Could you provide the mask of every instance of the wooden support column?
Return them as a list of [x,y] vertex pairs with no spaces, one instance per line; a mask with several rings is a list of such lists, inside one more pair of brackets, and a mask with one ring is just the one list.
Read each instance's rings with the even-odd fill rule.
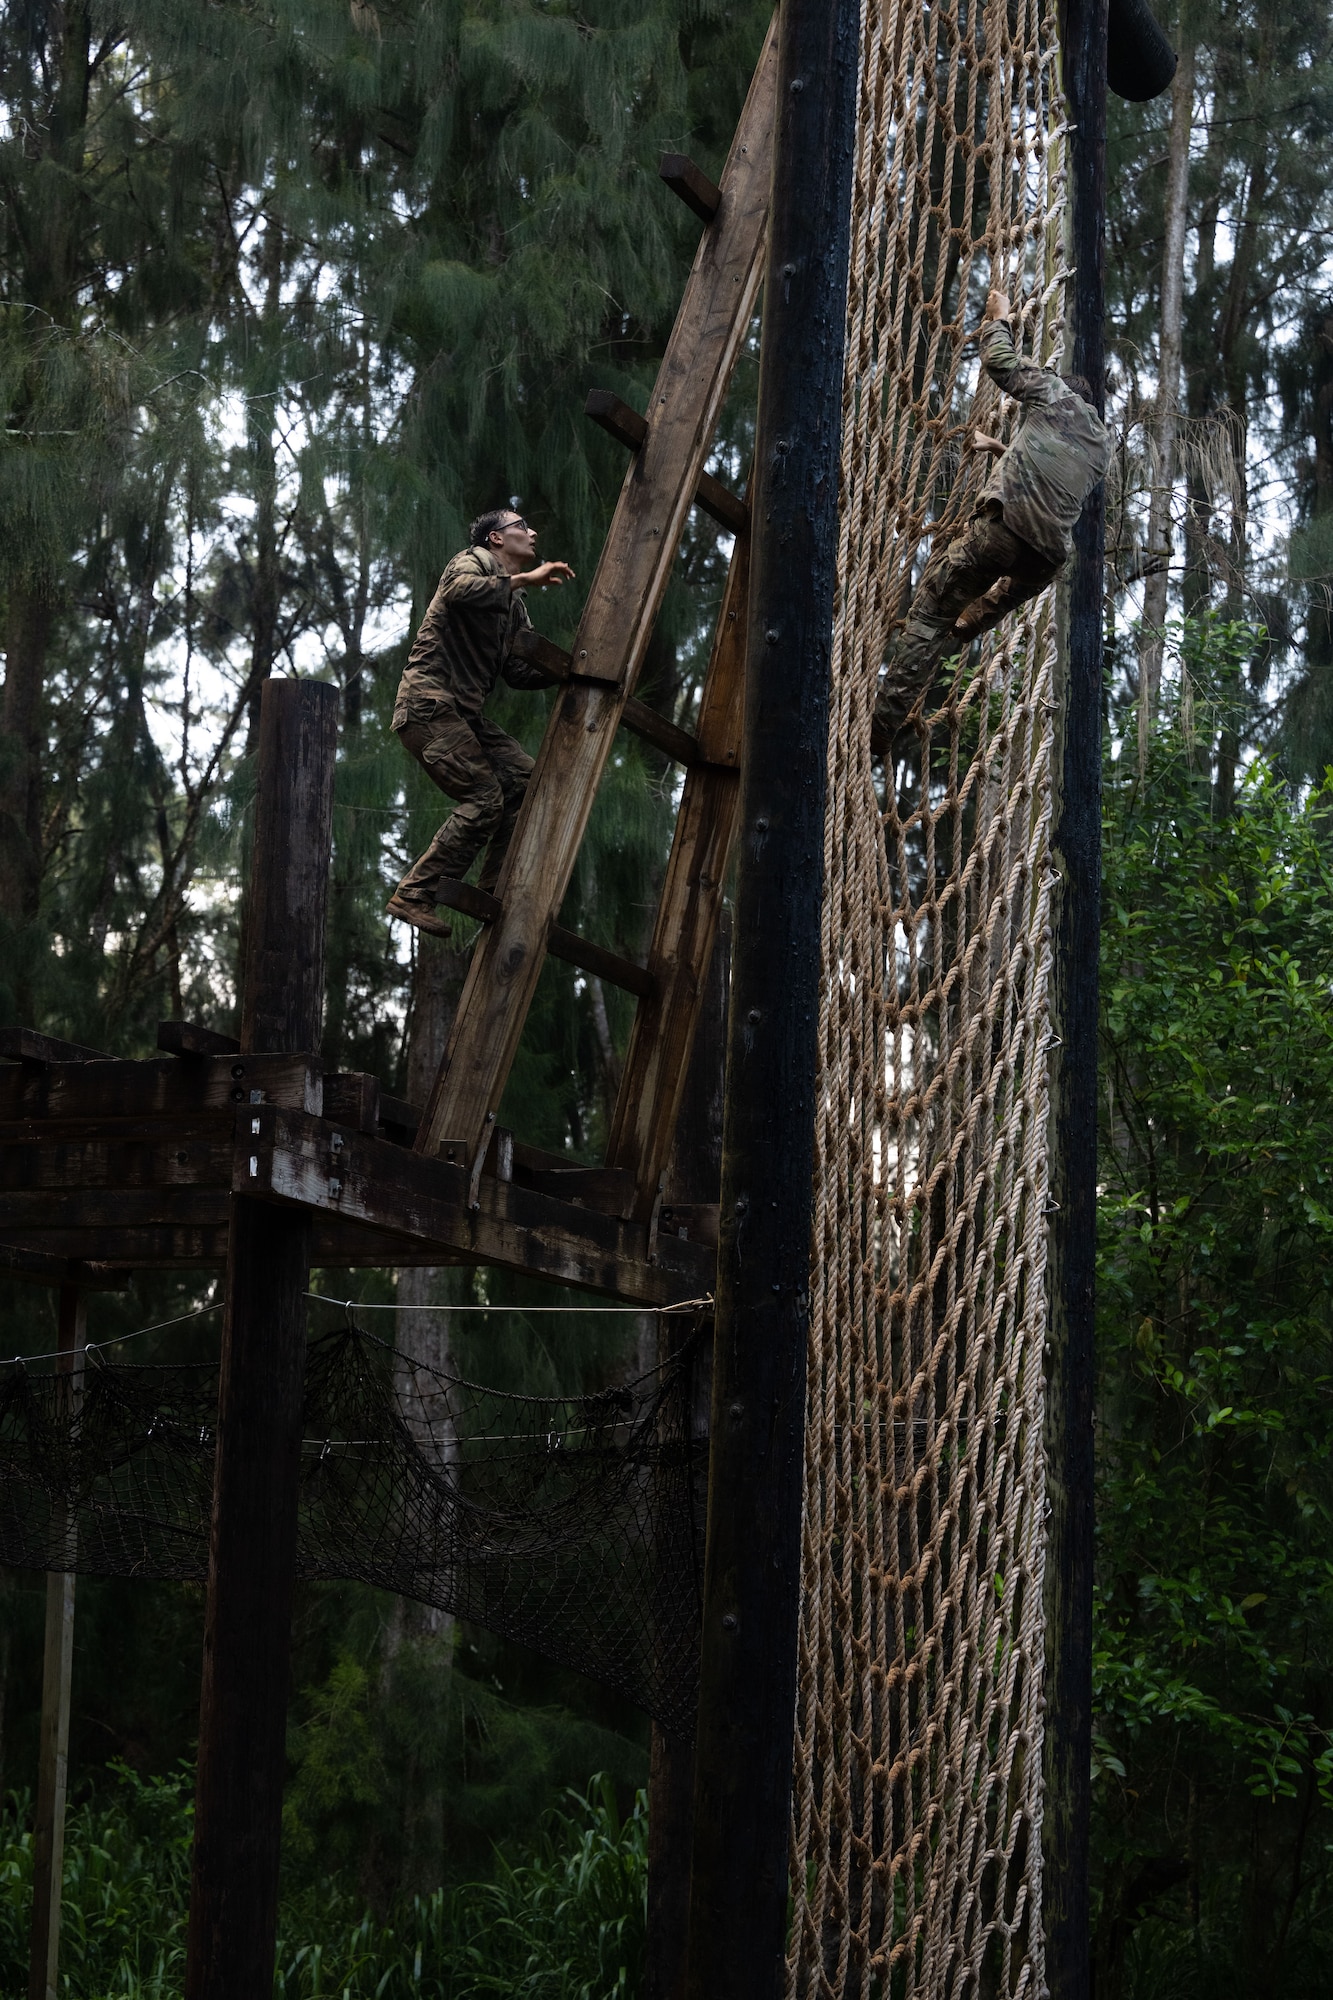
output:
[[[305,1303],[312,1227],[308,1213],[233,1194],[231,1203],[201,1705],[193,1875],[185,1988],[186,2000],[229,2000],[272,1992],[305,1357]],[[320,1038],[338,692],[325,683],[274,679],[262,692],[254,850],[247,917],[241,1036],[243,1053],[313,1052]]]
[[636,1186],[634,1216],[648,1221],[661,1192],[687,1072],[697,1013],[704,995],[739,812],[749,560],[749,530],[736,540],[702,697],[698,738],[703,760],[687,772],[648,958],[651,989],[636,1011],[607,1147],[606,1165],[630,1173]]
[[751,518],[751,579],[736,918],[728,1046],[688,1981],[690,2000],[774,2000],[782,1989],[797,1653],[830,651],[835,593],[847,272],[860,17],[859,0],[783,0],[779,15],[778,108]]
[[[1095,1388],[1095,1270],[1101,786],[1104,496],[1100,486],[1089,499],[1074,535],[1075,551],[1062,594],[1064,679],[1057,726],[1054,860],[1061,876],[1053,980],[1052,1167],[1052,1228],[1048,1280],[1051,1316],[1045,1441],[1049,1503],[1046,1584],[1047,1649],[1044,1756],[1043,1895],[1047,1982],[1059,2000],[1088,2000],[1091,1979],[1089,1877],[1092,1715],[1093,1408]],[[1101,399],[1104,377],[1104,252],[1107,0],[1068,0],[1063,27],[1064,75],[1071,125],[1072,349],[1067,366],[1085,375]]]
[[[75,1607],[75,1574],[71,1570],[48,1573],[38,1780],[34,1832],[33,1904],[30,1949],[29,2000],[57,2000],[59,1944]],[[64,1284],[59,1293],[57,1370],[71,1414],[81,1398],[86,1336],[86,1302],[81,1288]],[[65,1530],[72,1565],[75,1521],[67,1519]]]
[[[694,1744],[653,1723],[649,1786],[646,2000],[684,2000],[687,1964],[692,1818],[695,1767]],[[731,926],[722,918],[702,986],[697,1030],[680,1105],[680,1116],[667,1179],[666,1196],[670,1204],[715,1204],[720,1189],[727,1013],[730,984]],[[698,1359],[694,1437],[702,1441],[708,1435],[712,1344]],[[666,1316],[658,1318],[659,1362],[670,1358],[665,1344],[680,1339],[679,1323]]]

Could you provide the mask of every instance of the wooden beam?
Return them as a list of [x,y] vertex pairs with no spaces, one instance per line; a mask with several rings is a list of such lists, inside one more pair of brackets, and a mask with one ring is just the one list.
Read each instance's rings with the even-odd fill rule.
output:
[[[204,1645],[192,1882],[185,1981],[185,2000],[228,2000],[271,1992],[274,1974],[292,1603],[294,1593],[311,1232],[308,1216],[236,1193],[231,1202]],[[253,859],[247,908],[241,1035],[244,1048],[258,1053],[315,1050],[320,1040],[338,695],[330,683],[270,680],[262,689]]]
[[224,1056],[241,1052],[241,1044],[238,1039],[183,1020],[172,1020],[158,1023],[156,1045],[162,1052],[184,1057]]
[[123,1133],[103,1129],[92,1134],[29,1137],[19,1143],[11,1139],[0,1148],[0,1201],[23,1191],[81,1190],[92,1196],[122,1197],[146,1189],[181,1186],[231,1186],[232,1122],[215,1119],[206,1125],[132,1125]]
[[[135,1270],[218,1270],[226,1265],[229,1223],[227,1210],[221,1209],[214,1225],[178,1226],[170,1222],[27,1231],[21,1243],[0,1236],[0,1270],[38,1282],[54,1282],[48,1274],[53,1264],[65,1267],[71,1280],[86,1289],[121,1289]],[[380,1268],[398,1265],[435,1266],[469,1261],[442,1247],[376,1230],[332,1216],[316,1216],[312,1225],[312,1268]],[[17,1270],[10,1270],[10,1259],[18,1260]],[[84,1270],[93,1275],[85,1288]]]
[[659,166],[659,177],[706,224],[713,222],[721,201],[721,191],[687,155],[674,152],[663,153]]
[[82,1291],[119,1291],[128,1288],[131,1272],[85,1259],[67,1258],[39,1248],[25,1248],[0,1241],[0,1275],[13,1279],[62,1288],[72,1285]]
[[324,1121],[266,1108],[243,1118],[236,1163],[236,1185],[257,1197],[299,1205],[442,1247],[475,1263],[493,1265],[647,1305],[667,1305],[710,1293],[715,1259],[706,1246],[662,1235],[650,1246],[648,1229],[593,1207],[579,1207],[516,1183],[481,1175],[473,1194],[470,1162],[427,1158],[387,1141],[334,1132]]
[[697,1015],[716,934],[739,811],[739,769],[742,739],[749,537],[737,538],[700,708],[710,761],[687,773],[648,959],[655,992],[637,1008],[608,1140],[607,1165],[628,1173],[637,1186],[633,1214],[646,1221],[659,1199],[688,1068]]
[[[622,726],[652,744],[670,759],[688,768],[702,760],[702,752],[697,738],[680,728],[633,696],[625,701],[621,719]],[[543,668],[556,680],[569,680],[572,675],[571,655],[529,627],[517,635],[514,651]]]
[[0,1060],[41,1067],[53,1064],[104,1060],[102,1053],[22,1027],[0,1027]]
[[277,1103],[318,1114],[322,1103],[321,1065],[308,1055],[243,1055],[182,1061],[171,1059],[140,1061],[104,1060],[56,1065],[38,1069],[0,1068],[0,1139],[31,1123],[89,1125],[96,1121],[169,1119],[185,1121],[211,1110],[230,1114],[237,1104],[253,1101]]
[[552,924],[566,893],[601,775],[650,638],[737,355],[747,333],[762,270],[774,109],[774,39],[769,34],[729,157],[718,218],[703,237],[653,393],[649,435],[629,470],[573,645],[574,670],[606,685],[577,680],[560,689],[497,889],[504,912],[475,948],[444,1061],[416,1144],[432,1152],[446,1135],[478,1145],[499,1104],[537,984]]
[[[65,1518],[68,1571],[48,1573],[47,1586],[38,1783],[34,1823],[33,1900],[30,1939],[29,2000],[58,2000],[58,1971],[75,1607],[74,1540],[76,1517],[72,1513]],[[71,1418],[81,1397],[86,1333],[86,1306],[81,1289],[65,1285],[59,1297],[57,1377]]]
[[[649,428],[647,420],[611,391],[595,389],[590,391],[585,403],[585,414],[625,448],[638,452],[647,440]],[[732,534],[743,532],[748,520],[746,504],[706,470],[700,472],[694,502]]]
[[775,2000],[784,1991],[803,1498],[830,666],[836,586],[846,304],[861,21],[860,0],[783,0],[769,269],[781,277],[766,288],[757,417],[745,693],[745,756],[729,1024],[689,1936],[688,2000]]

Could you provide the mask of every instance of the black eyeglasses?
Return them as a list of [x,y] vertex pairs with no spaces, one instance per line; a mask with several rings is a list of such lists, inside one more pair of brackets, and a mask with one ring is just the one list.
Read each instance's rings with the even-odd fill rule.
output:
[[517,527],[530,532],[529,525],[523,517],[516,517],[512,520],[505,522],[499,531],[503,532],[511,528]]

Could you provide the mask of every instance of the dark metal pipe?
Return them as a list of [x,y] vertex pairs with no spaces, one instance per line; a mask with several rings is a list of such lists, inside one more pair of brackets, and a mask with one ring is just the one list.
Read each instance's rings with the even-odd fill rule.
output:
[[766,279],[752,527],[744,776],[727,1070],[702,1665],[687,1992],[694,2000],[775,2000],[782,1985],[797,1654],[824,819],[851,188],[860,23],[859,0],[782,0],[773,202]]

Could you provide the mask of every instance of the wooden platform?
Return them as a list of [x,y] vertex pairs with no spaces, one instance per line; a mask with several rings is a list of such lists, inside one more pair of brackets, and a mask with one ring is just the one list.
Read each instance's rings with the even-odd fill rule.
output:
[[182,1055],[144,1061],[43,1059],[39,1051],[56,1047],[25,1031],[8,1030],[0,1040],[0,1193],[0,1268],[49,1283],[105,1284],[136,1268],[210,1268],[225,1264],[232,1192],[309,1210],[314,1224],[314,1264],[325,1267],[487,1264],[649,1305],[669,1304],[711,1292],[714,1266],[715,1210],[633,1218],[633,1178],[536,1151],[494,1131],[480,1165],[414,1151],[420,1112],[382,1093],[375,1077],[322,1073],[316,1061],[302,1056]]

